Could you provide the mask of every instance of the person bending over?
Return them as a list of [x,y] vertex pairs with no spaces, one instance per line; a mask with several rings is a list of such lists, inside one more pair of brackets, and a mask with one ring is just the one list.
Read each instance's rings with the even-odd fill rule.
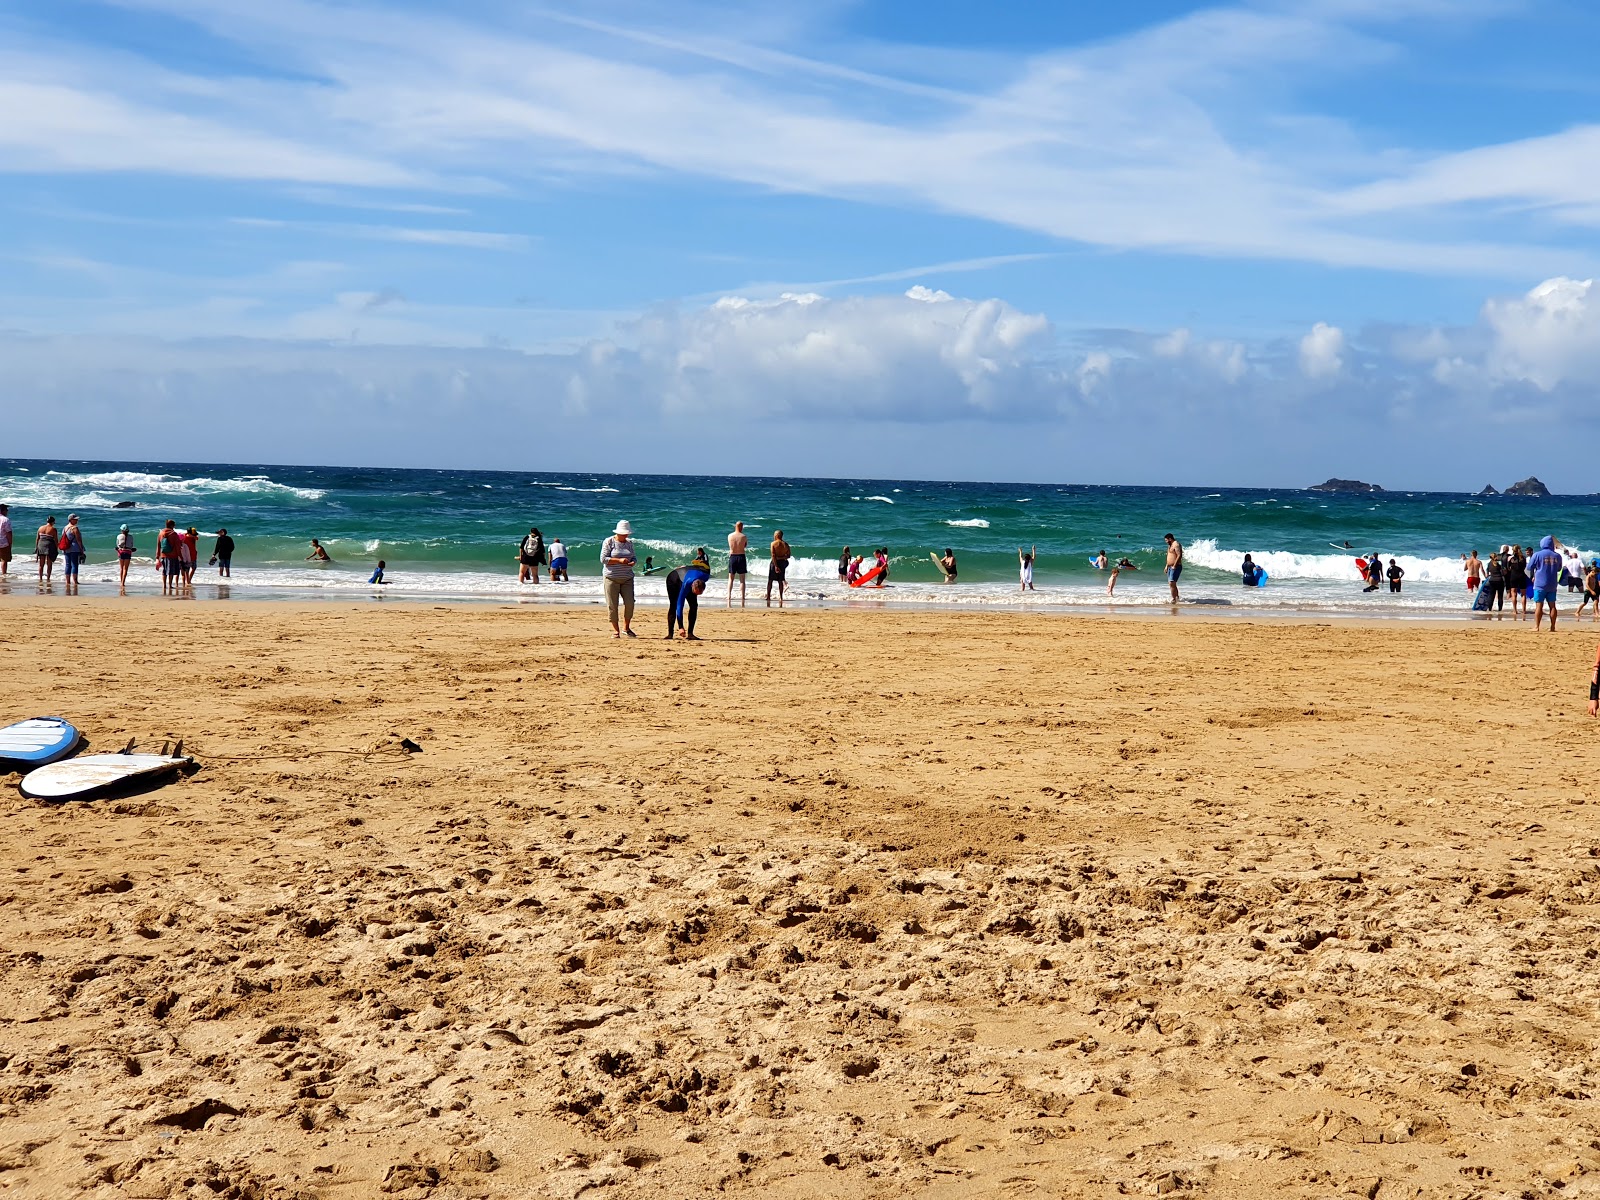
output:
[[695,559],[691,563],[674,569],[666,577],[668,601],[668,631],[664,638],[671,639],[676,631],[682,631],[686,640],[699,640],[694,632],[697,618],[699,596],[704,592],[710,577],[708,556],[704,548],[699,548]]

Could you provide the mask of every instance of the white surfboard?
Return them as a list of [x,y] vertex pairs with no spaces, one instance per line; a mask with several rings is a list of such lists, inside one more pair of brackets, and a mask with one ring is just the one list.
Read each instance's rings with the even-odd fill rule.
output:
[[78,746],[81,736],[78,730],[63,718],[51,716],[28,719],[0,729],[0,763],[27,768],[42,766],[66,757]]
[[97,754],[52,764],[31,772],[22,780],[21,789],[24,795],[40,799],[63,799],[79,797],[113,787],[172,773],[191,762],[192,758],[151,754]]

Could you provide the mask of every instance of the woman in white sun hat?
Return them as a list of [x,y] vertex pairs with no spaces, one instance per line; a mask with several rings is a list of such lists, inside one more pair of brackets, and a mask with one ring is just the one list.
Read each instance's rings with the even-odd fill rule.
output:
[[[630,628],[635,606],[634,581],[634,569],[637,557],[632,540],[631,524],[626,520],[619,520],[612,535],[604,542],[601,553],[603,572],[603,587],[614,638],[619,638],[624,634],[631,639],[637,636]],[[619,630],[619,600],[622,607],[621,625]]]

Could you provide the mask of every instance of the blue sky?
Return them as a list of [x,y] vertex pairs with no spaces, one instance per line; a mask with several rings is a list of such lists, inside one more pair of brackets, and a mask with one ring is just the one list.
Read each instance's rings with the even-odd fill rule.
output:
[[[919,3],[362,3],[351,0],[0,0],[0,375],[20,453],[45,453],[66,421],[85,455],[628,470],[678,463],[729,472],[914,475],[1162,483],[1300,484],[1332,474],[1380,477],[1391,486],[1466,488],[1536,472],[1560,490],[1593,490],[1578,466],[1594,445],[1599,369],[1600,90],[1591,67],[1600,14],[1571,0],[1329,0],[1225,6]],[[174,453],[169,430],[198,426],[208,452]],[[1559,456],[1536,444],[1558,431]]]

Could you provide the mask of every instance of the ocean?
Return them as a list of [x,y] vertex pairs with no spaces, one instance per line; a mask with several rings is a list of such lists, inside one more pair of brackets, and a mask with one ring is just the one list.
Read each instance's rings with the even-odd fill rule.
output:
[[[1167,607],[1162,534],[1172,532],[1185,544],[1184,603],[1238,613],[1298,612],[1423,617],[1468,613],[1461,555],[1553,534],[1572,547],[1595,546],[1600,496],[1528,498],[1441,493],[1326,494],[1294,489],[1184,488],[871,480],[700,477],[249,465],[77,462],[0,459],[0,501],[11,504],[17,555],[7,589],[34,591],[33,532],[47,515],[78,512],[91,554],[82,574],[83,595],[116,593],[115,534],[127,521],[139,548],[128,592],[160,594],[152,559],[158,527],[168,518],[208,533],[225,526],[238,543],[230,582],[202,564],[213,539],[204,537],[195,598],[371,598],[380,591],[366,582],[378,558],[388,561],[387,598],[544,602],[599,602],[599,545],[620,517],[632,521],[640,552],[665,569],[682,564],[700,544],[711,550],[714,572],[726,570],[726,533],[742,518],[752,543],[750,586],[758,604],[765,591],[766,545],[780,527],[794,550],[788,597],[798,603],[1077,611]],[[571,584],[519,585],[515,551],[530,525],[569,547]],[[866,555],[882,544],[891,550],[891,586],[857,591],[838,583],[836,563],[844,545]],[[1406,569],[1403,592],[1363,593],[1353,553],[1374,550]],[[1103,550],[1140,568],[1121,575],[1112,603],[1090,557]],[[1037,547],[1036,592],[1019,592],[1017,547]],[[1241,587],[1238,565],[1246,551],[1270,573],[1264,589]],[[960,582],[947,587],[928,554],[950,547],[958,557]],[[305,561],[312,536],[324,542],[335,562],[320,567]],[[640,583],[641,601],[665,600],[659,577]],[[707,596],[720,604],[726,581],[718,579]]]

